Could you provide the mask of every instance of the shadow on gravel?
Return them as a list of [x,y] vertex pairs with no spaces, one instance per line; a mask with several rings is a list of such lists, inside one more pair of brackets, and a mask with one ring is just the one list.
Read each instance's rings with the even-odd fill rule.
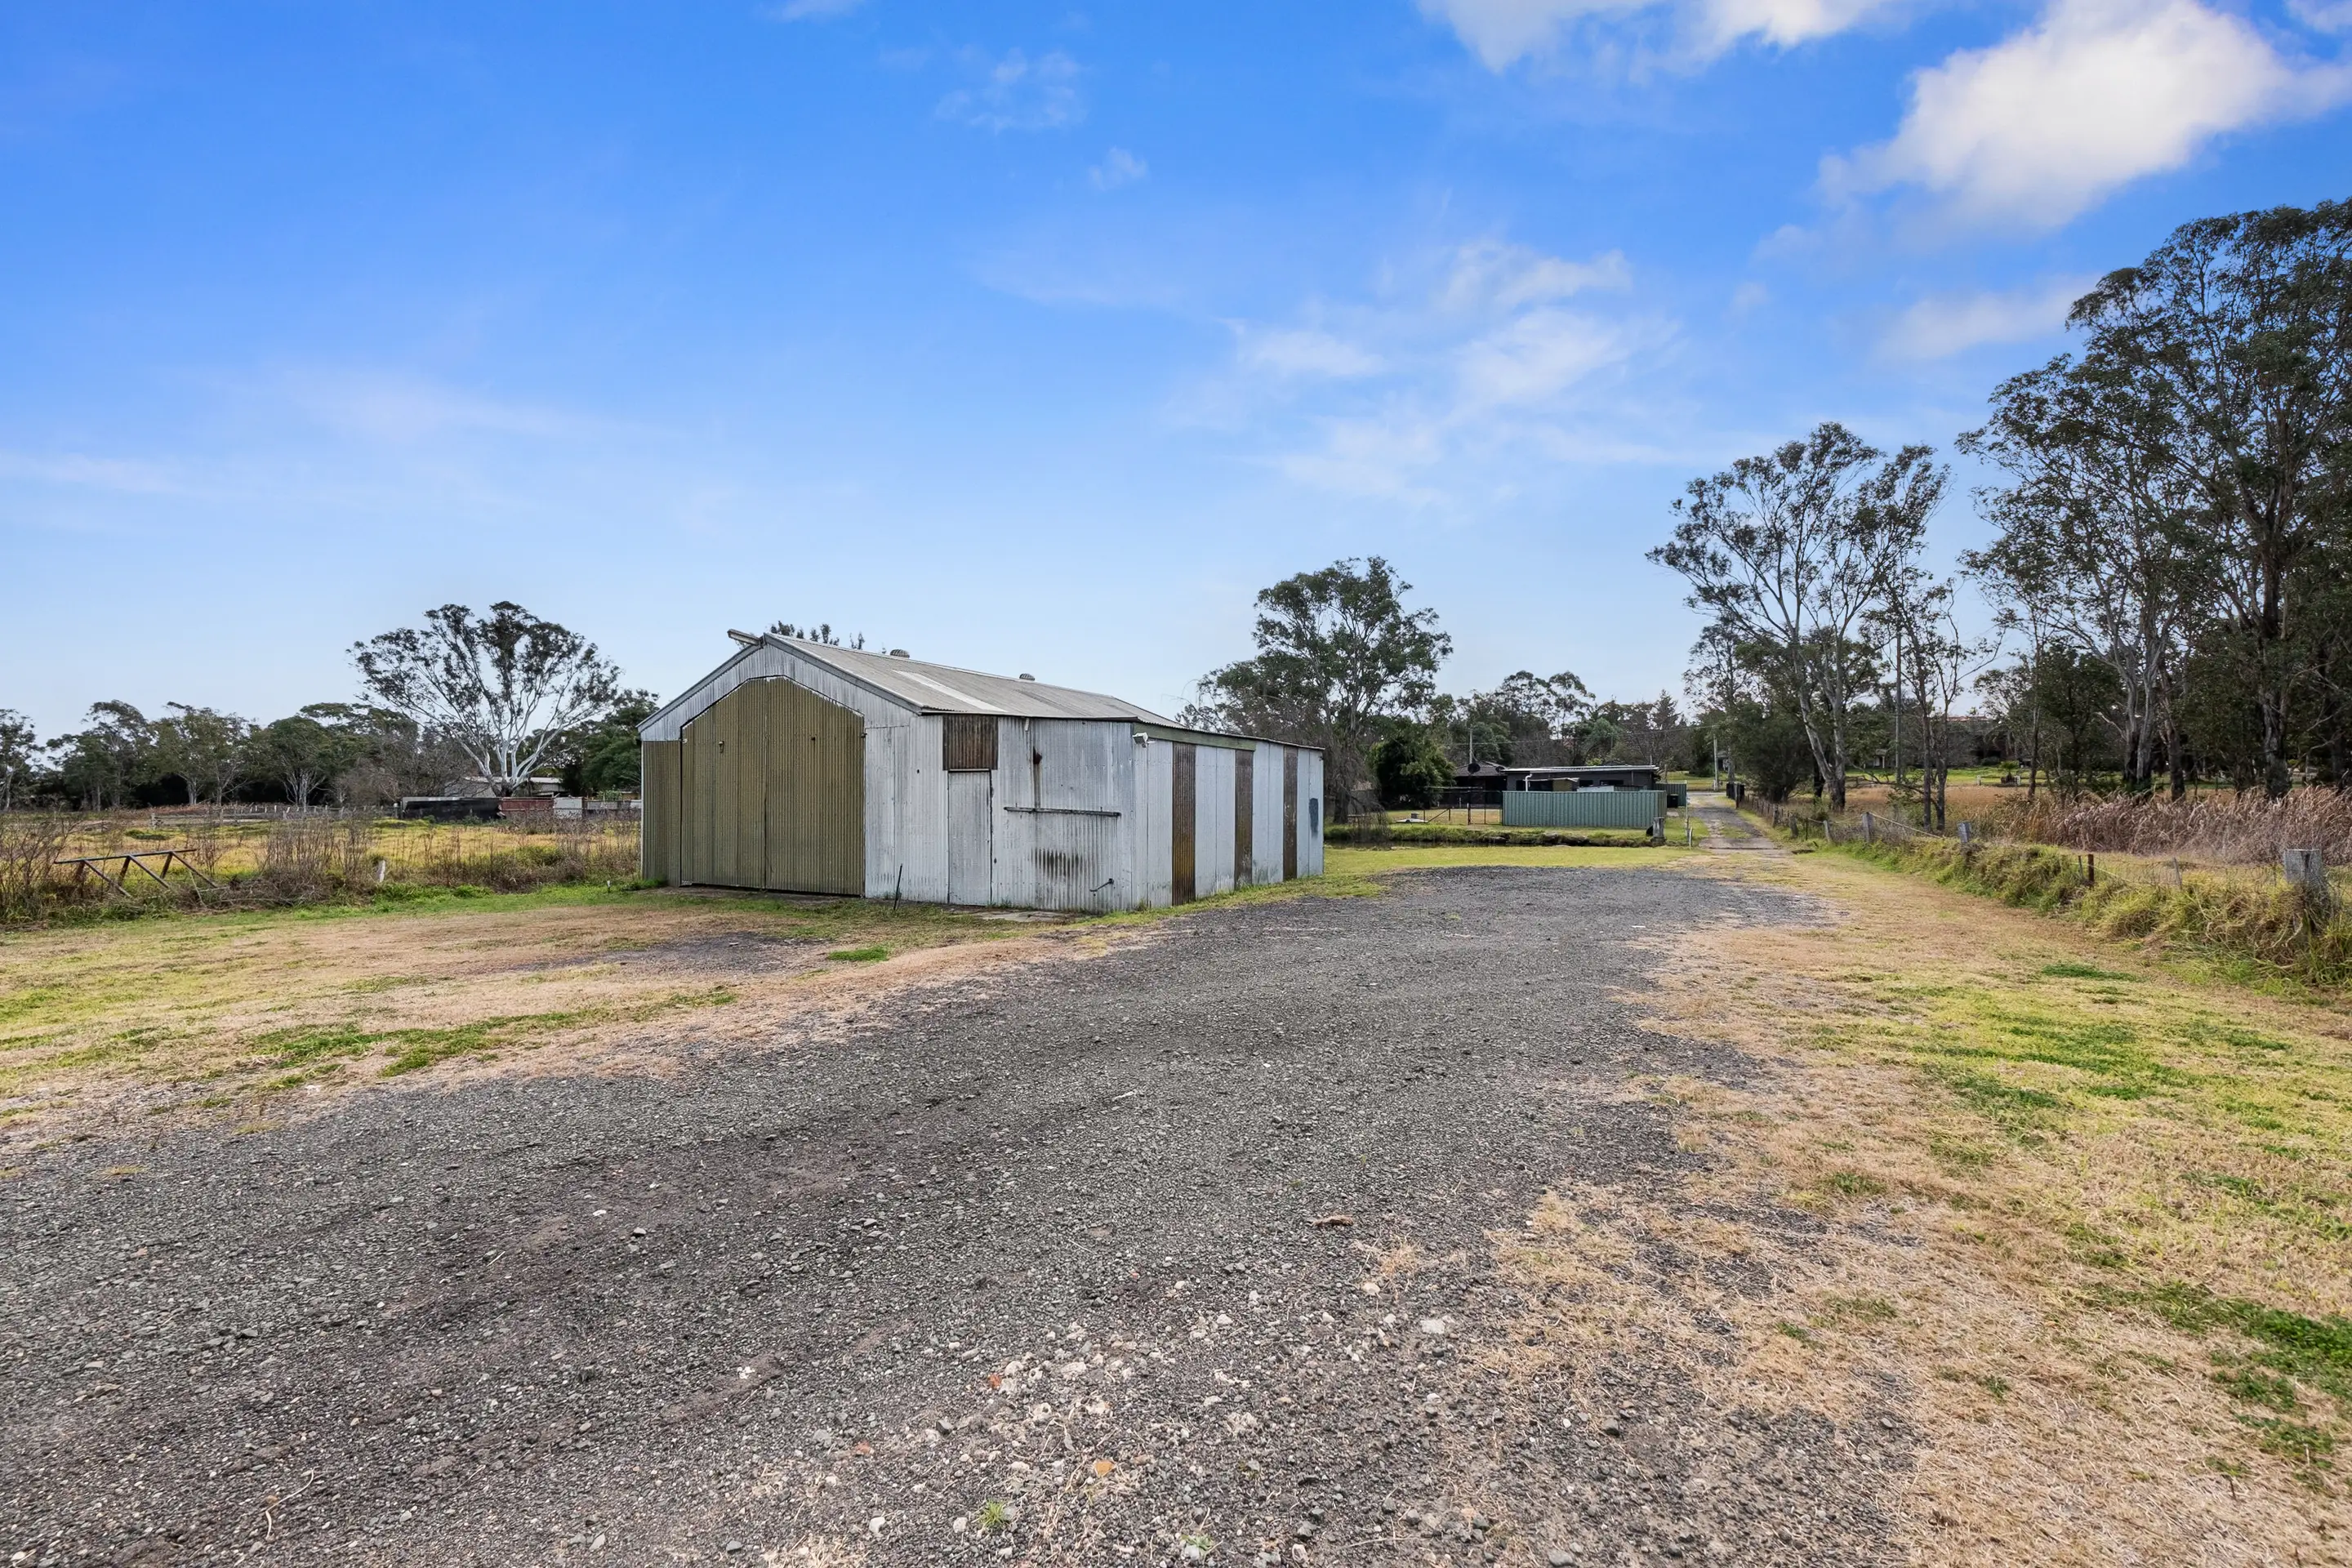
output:
[[312,1121],[245,1138],[198,1131],[58,1150],[0,1188],[0,1283],[14,1403],[0,1447],[0,1550],[23,1561],[984,1563],[1549,1563],[1682,1559],[1818,1564],[1885,1559],[1888,1476],[1907,1462],[1900,1427],[1706,1407],[1682,1368],[1606,1357],[1553,1383],[1515,1375],[1506,1327],[1527,1301],[1496,1270],[1490,1234],[1517,1230],[1551,1185],[1656,1194],[1685,1164],[1664,1112],[1622,1092],[1633,1073],[1743,1079],[1748,1058],[1639,1030],[1626,1003],[1657,956],[1635,944],[1696,921],[1804,919],[1796,900],[1749,886],[1650,869],[1470,869],[1401,877],[1382,897],[1225,906],[1166,922],[1148,942],[1095,959],[1063,958],[883,1004],[848,1036],[696,1058],[675,1077],[534,1078],[355,1095]]

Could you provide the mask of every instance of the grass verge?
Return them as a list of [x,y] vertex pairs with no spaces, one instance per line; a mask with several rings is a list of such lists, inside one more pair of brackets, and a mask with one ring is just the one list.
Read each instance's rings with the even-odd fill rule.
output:
[[[2002,843],[1965,846],[1945,840],[1819,846],[1838,855],[1924,877],[1933,882],[2076,921],[2099,936],[2177,951],[2215,963],[2239,979],[2338,990],[2352,981],[2352,921],[2335,911],[2314,913],[2295,889],[2258,873],[2226,875],[2189,869],[2171,886],[2148,875],[2090,877],[2081,853],[2042,846]],[[2121,857],[2105,857],[2112,868]]]
[[1820,925],[1726,925],[1685,934],[1647,1001],[1664,1029],[1749,1051],[1771,1068],[1725,1082],[1643,1076],[1623,1092],[1668,1109],[1696,1166],[1668,1196],[1561,1189],[1511,1258],[1531,1284],[1551,1293],[1529,1331],[1574,1346],[1679,1356],[1718,1400],[1873,1421],[1892,1401],[1923,1442],[1900,1516],[1910,1560],[1943,1563],[2336,1561],[2352,1514],[2334,1456],[2352,1423],[2352,1027],[2338,1011],[2092,947],[2089,933],[1838,854],[1762,859],[1723,856],[1692,868],[1782,883],[1836,915]]

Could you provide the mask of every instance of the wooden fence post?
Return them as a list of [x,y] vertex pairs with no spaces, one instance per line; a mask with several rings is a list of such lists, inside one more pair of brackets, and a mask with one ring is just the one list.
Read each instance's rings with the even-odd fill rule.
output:
[[2281,851],[2282,868],[2289,883],[2298,890],[2305,916],[2306,929],[2315,934],[2333,914],[2332,892],[2321,850],[2315,848],[2291,848]]
[[1866,811],[1863,814],[1864,830],[1864,837],[1865,844],[1874,843],[1875,826],[1874,814]]

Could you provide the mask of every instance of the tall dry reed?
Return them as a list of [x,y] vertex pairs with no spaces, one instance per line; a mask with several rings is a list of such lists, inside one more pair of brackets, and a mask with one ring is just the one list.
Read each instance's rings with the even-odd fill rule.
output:
[[2113,797],[2040,807],[2012,827],[2014,836],[2087,850],[2152,856],[2174,856],[2221,864],[2273,864],[2286,848],[2318,848],[2330,865],[2352,864],[2352,796],[2327,789],[2302,788],[2276,801],[2252,795],[2200,794],[2179,802]]

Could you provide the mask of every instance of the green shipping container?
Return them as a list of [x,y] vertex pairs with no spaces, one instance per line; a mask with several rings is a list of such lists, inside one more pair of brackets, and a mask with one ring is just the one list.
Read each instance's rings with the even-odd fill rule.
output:
[[1645,830],[1666,813],[1667,795],[1662,790],[1609,790],[1570,791],[1511,790],[1503,792],[1503,823],[1505,826],[1626,828]]

